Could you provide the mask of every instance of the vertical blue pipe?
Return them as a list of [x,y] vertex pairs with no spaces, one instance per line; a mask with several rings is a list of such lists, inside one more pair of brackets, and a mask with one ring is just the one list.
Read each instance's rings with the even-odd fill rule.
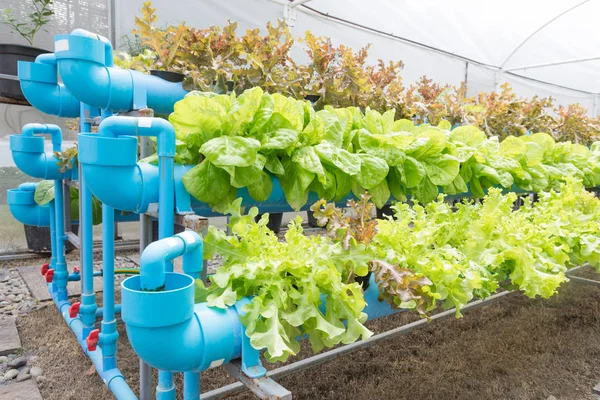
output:
[[[118,333],[116,327],[114,300],[114,260],[115,256],[114,251],[114,208],[103,204],[102,207],[102,228],[103,250],[103,317],[100,338],[103,354],[103,365],[105,370],[116,368],[116,357]],[[104,119],[112,116],[111,110],[101,110],[101,118]]]
[[[80,315],[83,325],[82,334],[85,339],[95,327],[95,317],[97,308],[95,292],[93,286],[93,244],[92,195],[88,188],[83,174],[79,174],[79,194],[81,198],[80,222],[81,238],[80,249],[82,273],[82,291],[80,311]],[[81,132],[91,132],[91,124],[86,120],[90,115],[90,107],[81,103],[80,110],[80,128]]]
[[104,309],[103,318],[106,321],[112,321],[114,318],[114,209],[111,207],[104,204],[102,206],[102,229],[103,251],[103,287],[104,293],[103,297],[104,301],[103,308]]
[[[159,175],[160,179],[159,194],[159,239],[167,238],[173,235],[174,229],[174,157],[164,157],[159,157]],[[176,393],[173,383],[173,374],[166,371],[158,371],[158,375],[157,400],[175,400]],[[168,273],[173,271],[173,266],[172,261],[168,261],[165,265],[165,269]]]
[[[50,268],[53,269],[56,267],[56,253],[57,249],[56,244],[56,228],[55,217],[56,219],[55,210],[55,201],[53,200],[49,203],[50,211],[49,213],[50,219],[51,244],[52,250],[51,248],[52,255],[51,257]],[[53,280],[51,285],[53,292],[56,291],[55,281]]]
[[56,238],[55,242],[56,246],[56,263],[54,275],[54,282],[56,283],[57,297],[59,301],[68,300],[67,288],[68,278],[68,273],[65,260],[65,249],[64,242],[66,238],[64,228],[64,211],[63,204],[64,200],[62,180],[55,180],[54,185],[55,197],[54,202],[55,220]]
[[50,216],[50,228],[51,250],[51,257],[49,265],[49,268],[54,269],[56,262],[56,230],[54,218],[55,218],[55,213],[53,208],[53,204],[49,204],[48,207],[50,208],[49,212]]
[[103,366],[104,370],[108,370],[116,368],[116,344],[118,337],[116,326],[114,300],[114,208],[103,204],[102,207],[102,228],[103,250],[103,315],[102,326],[100,336],[100,343],[102,348],[103,358]]
[[184,387],[183,400],[198,400],[200,396],[200,373],[188,372],[184,372]]
[[[161,239],[173,236],[174,232],[174,211],[175,207],[174,202],[174,157],[159,157],[159,175],[160,179],[159,198],[159,239]],[[166,272],[173,272],[173,265],[171,260],[166,265]]]

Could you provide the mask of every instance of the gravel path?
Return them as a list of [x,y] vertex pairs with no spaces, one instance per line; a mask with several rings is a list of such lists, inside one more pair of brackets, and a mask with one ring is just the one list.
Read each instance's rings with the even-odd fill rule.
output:
[[11,318],[27,313],[40,307],[37,301],[31,295],[27,286],[19,273],[17,268],[0,269],[0,319]]
[[[18,267],[36,265],[41,265],[49,260],[49,256],[34,259],[18,260],[0,263],[0,319],[24,317],[29,313],[45,307],[51,308],[53,312],[57,312],[50,301],[40,302],[33,298],[25,282],[20,275]],[[10,354],[6,356],[0,356],[0,385],[7,385],[28,380],[33,378],[39,383],[44,380],[44,369],[39,366],[39,353],[44,353],[48,351],[47,345],[36,348],[30,348],[25,352]],[[136,252],[122,253],[115,257],[115,268],[138,268],[137,264],[126,256]],[[73,272],[73,266],[78,264],[79,258],[78,252],[73,252],[67,255],[69,272]],[[94,253],[94,270],[102,270],[101,253]],[[114,284],[118,285],[128,275],[116,275]]]

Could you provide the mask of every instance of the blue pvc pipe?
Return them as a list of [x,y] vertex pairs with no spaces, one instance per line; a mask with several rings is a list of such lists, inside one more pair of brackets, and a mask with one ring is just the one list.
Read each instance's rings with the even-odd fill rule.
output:
[[[103,307],[99,307],[96,311],[94,316],[99,317],[103,316],[103,311],[104,311]],[[115,304],[114,306],[114,310],[115,314],[120,314],[121,312],[121,304]]]
[[[68,276],[68,281],[81,281],[82,279],[82,274],[78,273],[70,273]],[[103,276],[102,275],[102,271],[94,271],[93,273],[93,277]]]
[[79,116],[79,102],[63,84],[58,82],[58,73],[54,54],[42,54],[36,58],[36,62],[18,61],[18,75],[22,91],[26,99],[37,109],[48,114],[63,117],[73,118]]
[[198,400],[200,396],[200,373],[190,372],[184,372],[184,387],[183,400]]
[[57,257],[56,256],[57,249],[56,242],[56,232],[55,213],[54,209],[55,205],[54,201],[51,201],[49,205],[49,223],[50,227],[51,249],[51,257],[49,265],[49,269],[54,269],[56,266]]
[[144,108],[152,108],[156,114],[166,115],[172,112],[175,103],[183,98],[187,92],[183,88],[181,83],[168,82],[160,78],[134,71],[111,67],[112,57],[107,54],[107,43],[92,37],[79,35],[75,33],[70,35],[59,35],[55,37],[55,53],[58,69],[65,85],[79,101],[93,106],[118,112]]
[[56,256],[56,262],[53,282],[56,284],[58,300],[60,301],[68,299],[67,286],[68,272],[65,257],[65,242],[66,238],[64,224],[64,201],[62,180],[54,180],[54,190],[55,196],[54,203],[56,236],[55,240]]
[[[82,281],[82,294],[81,299],[80,314],[83,325],[83,337],[87,337],[91,331],[95,328],[95,323],[97,307],[93,279],[94,274],[93,263],[93,225],[92,206],[93,202],[92,195],[87,184],[87,180],[83,175],[79,177],[79,195],[81,199],[80,221],[81,239],[80,254],[81,252]],[[91,132],[91,124],[86,120],[90,115],[92,110],[88,105],[82,104],[80,111],[80,128],[81,132]]]
[[[164,276],[164,291],[147,291],[143,289],[153,277],[158,267],[164,265],[165,261],[194,250],[191,246],[184,247],[181,242],[192,244],[199,239],[194,232],[186,232],[190,235],[184,238],[179,235],[152,243],[142,255],[140,275],[128,278],[122,284],[122,318],[126,325],[128,337],[133,348],[140,358],[155,368],[177,372],[199,372],[242,356],[243,327],[238,316],[238,307],[223,309],[208,307],[206,303],[194,304],[194,281],[191,276],[167,272]],[[379,289],[372,276],[371,283],[364,294],[367,305],[364,310],[370,319],[377,318],[399,312],[387,303],[378,301]],[[172,240],[179,236],[180,241]],[[155,343],[162,343],[158,348]],[[184,259],[184,271],[186,267]]]
[[113,58],[113,50],[112,45],[109,39],[101,35],[79,28],[72,30],[71,35],[85,37],[100,41],[104,46],[104,62],[106,66],[113,66],[114,61]]
[[[167,238],[173,235],[174,231],[174,221],[175,203],[174,199],[175,195],[174,190],[174,156],[159,156],[159,175],[162,179],[159,189],[159,239]],[[173,266],[172,261],[168,261],[165,266],[165,272],[173,272]]]
[[[119,141],[119,135],[144,136],[156,136],[160,168],[159,172],[163,178],[159,190],[159,239],[173,234],[174,208],[173,171],[175,151],[175,132],[173,126],[163,119],[155,118],[110,117],[103,120],[98,129],[98,135],[80,135],[81,143],[87,143],[86,139],[99,138],[100,142],[95,140],[88,142],[94,145],[99,143]],[[89,171],[86,167],[88,163],[87,157],[94,158],[94,154],[106,154],[108,164],[118,166],[127,161],[120,158],[118,152],[108,153],[104,151],[99,152],[97,148],[92,147],[89,152],[80,147],[81,155],[80,160],[86,179],[99,185],[112,184],[105,179],[100,182],[90,176]],[[162,400],[174,400],[176,395],[171,372],[159,371],[159,383],[157,389],[157,399]],[[110,207],[109,203],[103,201],[103,223],[106,227],[105,215]],[[110,240],[112,253],[112,236],[104,239],[103,250],[110,250],[105,247]],[[110,326],[110,335],[116,339],[116,327]],[[128,143],[134,144],[137,149],[137,139],[130,140],[124,139]],[[120,182],[120,176],[113,175],[113,181]],[[108,324],[105,317],[103,324],[103,333]],[[135,188],[133,185],[131,194],[136,197]],[[172,271],[172,264],[168,262],[167,269]],[[137,150],[133,154],[135,160],[137,156]],[[104,350],[108,354],[112,354],[112,351]],[[108,252],[103,258],[108,258]],[[103,339],[103,343],[107,342]]]
[[140,269],[140,274],[141,290],[154,291],[164,289],[165,285],[165,274],[168,263],[180,256],[184,255],[183,264],[184,272],[196,279],[200,275],[202,268],[203,246],[202,240],[195,232],[189,231],[185,231],[181,233],[149,244],[143,252],[140,258],[140,264],[145,267]]
[[[36,178],[53,180],[73,177],[73,169],[68,169],[64,172],[59,171],[58,160],[54,155],[54,151],[60,151],[62,142],[62,133],[58,126],[50,124],[25,124],[20,135],[10,135],[10,148],[15,165],[26,174]],[[51,136],[53,151],[49,152],[44,152],[44,138],[36,135],[40,134],[50,134]]]
[[104,204],[102,206],[102,217],[103,229],[102,231],[103,241],[103,314],[102,327],[100,335],[100,341],[103,351],[103,368],[108,370],[116,367],[116,344],[118,337],[116,326],[114,300],[114,209]]
[[[174,156],[174,151],[172,157],[170,154],[166,155],[164,149],[161,149],[162,155],[159,154],[159,174],[162,178],[159,190],[159,239],[170,237],[174,232],[174,183],[173,178]],[[175,400],[176,394],[176,390],[173,381],[173,374],[170,372],[158,370],[157,400]],[[169,272],[173,272],[173,266],[172,261],[166,261],[165,270]],[[164,138],[161,143],[159,136],[159,142],[164,148]]]
[[49,284],[49,291],[59,311],[69,327],[74,333],[79,344],[85,353],[93,363],[99,376],[108,388],[115,396],[116,400],[137,400],[137,398],[131,389],[127,384],[124,377],[116,367],[109,369],[104,368],[104,359],[103,348],[99,347],[94,351],[88,351],[86,340],[87,335],[83,336],[83,332],[85,327],[79,318],[71,318],[68,311],[72,304],[67,300],[59,301],[56,293]]
[[34,197],[37,183],[23,183],[17,188],[7,190],[7,201],[11,213],[16,220],[25,225],[44,227],[50,226],[50,217],[51,209],[49,205],[41,206],[36,203]]

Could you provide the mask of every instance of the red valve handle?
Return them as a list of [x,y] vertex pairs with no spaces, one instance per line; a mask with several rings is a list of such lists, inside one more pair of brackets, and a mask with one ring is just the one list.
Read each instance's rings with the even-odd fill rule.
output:
[[46,275],[47,271],[48,273],[49,267],[49,263],[44,263],[41,267],[40,271],[42,275]]
[[100,331],[99,329],[95,329],[90,332],[90,333],[86,339],[86,343],[87,345],[88,351],[95,351],[97,347],[99,339],[99,335]]
[[45,273],[46,281],[47,283],[51,283],[53,281],[54,271],[56,270],[52,269],[50,269]]
[[79,266],[74,266],[73,270],[74,272],[74,273],[78,274],[80,273],[80,269]]
[[71,305],[69,309],[69,314],[71,318],[76,318],[80,311],[81,302],[76,302]]

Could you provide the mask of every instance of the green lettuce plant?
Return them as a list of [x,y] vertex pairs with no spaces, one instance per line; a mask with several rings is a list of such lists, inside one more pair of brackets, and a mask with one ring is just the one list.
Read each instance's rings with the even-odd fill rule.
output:
[[[369,269],[373,272],[381,299],[396,308],[416,311],[425,317],[440,304],[445,308],[456,307],[456,316],[460,317],[462,308],[472,299],[485,298],[500,289],[520,290],[529,297],[551,297],[566,279],[565,273],[570,267],[587,263],[600,268],[600,201],[587,191],[579,180],[569,179],[557,191],[541,192],[537,202],[526,201],[522,207],[513,212],[516,193],[503,194],[500,189],[491,189],[482,202],[464,201],[453,208],[442,196],[426,205],[398,203],[394,206],[396,219],[374,221],[365,215],[348,217],[333,205],[320,203],[316,209],[319,220],[328,227],[328,236],[303,236],[300,218],[291,222],[283,242],[266,227],[267,216],[256,222],[257,208],[252,208],[246,216],[240,214],[241,198],[225,211],[231,215],[229,226],[231,235],[212,227],[205,239],[205,258],[210,259],[216,254],[223,256],[223,264],[210,279],[209,287],[196,280],[196,301],[224,309],[246,296],[250,300],[241,319],[253,347],[265,350],[268,361],[283,361],[300,350],[299,339],[306,334],[314,351],[368,337],[372,334],[364,325],[366,304],[361,286],[352,279],[353,272],[362,277]],[[368,198],[363,196],[362,202],[353,204],[359,212],[369,210]]]
[[352,194],[357,197],[367,191],[375,205],[380,208],[392,199],[401,200],[413,198],[423,203],[433,201],[439,193],[482,197],[490,187],[527,191],[538,191],[556,188],[569,177],[581,179],[588,188],[600,184],[597,144],[590,148],[568,142],[557,143],[548,133],[538,133],[518,137],[510,136],[501,141],[496,137],[489,138],[475,126],[459,126],[452,130],[450,124],[443,120],[436,127],[428,124],[415,125],[407,119],[394,120],[394,110],[383,113],[367,108],[364,112],[355,107],[339,108],[326,107],[316,112],[309,102],[264,92],[258,87],[236,96],[193,91],[177,104],[169,119],[177,133],[177,162],[195,165],[182,179],[189,193],[219,211],[224,210],[238,195],[237,190],[244,187],[256,201],[265,201],[270,195],[276,178],[279,182],[292,209],[300,210],[307,203],[310,191],[327,201],[339,201]]

